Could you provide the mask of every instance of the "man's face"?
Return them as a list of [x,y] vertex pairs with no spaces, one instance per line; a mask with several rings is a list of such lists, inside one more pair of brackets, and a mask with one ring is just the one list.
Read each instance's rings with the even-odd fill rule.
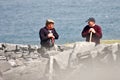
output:
[[90,27],[94,27],[95,22],[91,21],[89,21],[88,24]]
[[47,29],[53,29],[54,28],[54,24],[53,23],[49,23],[47,26]]

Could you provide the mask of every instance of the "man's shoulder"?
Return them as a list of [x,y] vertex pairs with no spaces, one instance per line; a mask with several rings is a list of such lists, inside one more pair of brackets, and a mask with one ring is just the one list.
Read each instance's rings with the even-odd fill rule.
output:
[[52,30],[56,30],[54,27]]
[[97,27],[102,28],[98,25],[94,25]]
[[96,28],[101,30],[101,27],[99,25],[95,25]]
[[87,25],[83,28],[89,28],[89,25]]
[[43,27],[39,30],[39,34],[40,33],[46,32],[46,31],[45,27]]
[[43,27],[39,30],[42,31],[40,30],[45,30],[47,28]]

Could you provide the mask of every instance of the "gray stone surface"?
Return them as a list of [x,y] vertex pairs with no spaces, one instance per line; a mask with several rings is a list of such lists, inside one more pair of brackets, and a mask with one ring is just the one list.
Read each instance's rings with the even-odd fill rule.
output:
[[3,76],[1,70],[0,73],[0,77],[2,77]]
[[33,79],[37,80],[41,80],[39,79],[43,76],[46,64],[47,64],[47,62],[44,58],[44,62],[38,61],[34,61],[28,62],[27,61],[26,66],[23,66],[15,68],[12,70],[5,73],[4,72],[3,78],[6,80],[35,80]]
[[54,57],[57,61],[60,66],[61,69],[66,69],[68,67],[69,63],[70,54],[72,51],[70,48],[69,50],[61,52],[57,55],[54,56]]
[[0,50],[0,56],[4,56],[4,51],[2,50]]
[[[57,48],[57,52],[56,50],[46,51],[45,55],[46,54],[49,54],[49,56],[53,56],[54,59],[60,69],[60,74],[56,73],[57,76],[54,78],[58,78],[54,80],[69,80],[73,79],[78,80],[82,79],[87,80],[91,78],[92,80],[99,80],[99,79],[91,77],[90,77],[88,73],[93,71],[90,70],[94,70],[92,74],[91,72],[91,76],[94,75],[98,70],[97,77],[99,77],[100,78],[100,74],[101,73],[103,74],[105,72],[101,72],[107,69],[114,73],[114,71],[113,69],[120,72],[120,68],[119,70],[120,64],[120,44],[117,43],[113,44],[102,44],[95,46],[95,44],[94,43],[82,42],[77,42],[75,43],[74,43],[69,46],[62,45],[58,47]],[[40,53],[41,53],[39,49],[41,49],[36,45],[26,45],[16,44],[0,43],[0,70],[2,74],[0,77],[1,80],[28,80],[26,79],[32,80],[36,79],[37,80],[44,80],[40,78],[43,77],[46,70],[46,67],[49,67],[48,60],[49,62],[49,58],[43,58]],[[104,79],[104,76],[106,79],[107,80],[108,77],[105,76],[112,76],[111,74],[109,75],[102,76],[101,74],[102,78],[101,79],[105,80]],[[114,76],[110,78],[112,78],[117,80],[116,77],[120,78],[119,76]],[[85,73],[87,73],[87,75],[84,74],[84,71],[87,70]],[[85,78],[86,75],[89,78]],[[55,69],[52,70],[57,70],[54,66]],[[48,79],[43,79],[46,80]],[[66,75],[66,79],[65,77]]]
[[0,43],[0,50],[4,49],[2,47],[2,43]]
[[8,63],[10,62],[4,61],[0,61],[0,70],[1,72],[5,72],[11,69],[12,68],[10,64]]
[[4,49],[8,52],[12,52],[10,51],[16,50],[16,44],[10,44],[6,43],[4,44],[6,48]]

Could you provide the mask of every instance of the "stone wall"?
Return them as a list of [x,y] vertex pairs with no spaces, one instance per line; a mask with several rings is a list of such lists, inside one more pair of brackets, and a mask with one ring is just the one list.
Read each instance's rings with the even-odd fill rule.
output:
[[[79,80],[80,78],[78,76],[86,76],[84,75],[83,75],[84,71],[85,70],[91,68],[95,70],[94,72],[99,69],[103,70],[103,68],[105,69],[109,67],[114,68],[118,71],[120,70],[119,68],[120,66],[120,44],[117,43],[113,44],[102,44],[95,46],[95,44],[94,43],[82,42],[75,42],[75,43],[68,45],[70,46],[64,45],[59,45],[61,46],[57,47],[57,50],[47,51],[47,54],[52,54],[52,57],[54,54],[54,58],[59,66],[60,70],[59,73],[60,71],[59,77],[57,76],[56,80],[71,80],[71,79],[75,78],[75,74],[77,78],[78,77],[76,80]],[[34,78],[37,80],[43,80],[44,73],[46,69],[46,65],[48,66],[47,64],[49,59],[41,57],[41,53],[40,49],[41,48],[36,45],[26,45],[16,44],[0,43],[0,80],[25,80],[29,79],[30,80],[34,80]],[[70,75],[72,78],[70,79]],[[89,79],[85,79],[83,80],[87,80]],[[82,72],[83,72],[83,73],[79,73]],[[85,75],[87,76],[89,75]],[[120,79],[119,77],[118,79]],[[93,78],[92,80],[94,80]],[[99,80],[98,78],[97,80]],[[80,74],[82,75],[79,75]]]
[[[42,59],[39,52],[37,52],[41,49],[36,45],[28,45],[14,44],[4,43],[0,43],[0,76],[1,76],[0,80],[3,78],[6,80],[24,80],[26,78],[30,78],[29,80],[33,80],[33,79],[29,77],[32,76],[30,75],[35,76],[37,75],[37,78],[41,78],[42,74],[45,72],[43,71],[47,62],[47,60],[46,59]],[[23,74],[24,76],[20,76]],[[41,64],[41,68],[40,66]],[[26,75],[24,75],[25,73]],[[40,75],[41,73],[41,76]]]

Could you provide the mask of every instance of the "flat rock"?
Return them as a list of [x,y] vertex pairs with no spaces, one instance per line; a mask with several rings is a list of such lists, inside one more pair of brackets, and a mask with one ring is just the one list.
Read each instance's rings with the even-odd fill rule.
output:
[[2,43],[0,43],[0,50],[3,50],[2,45]]
[[[57,62],[58,63],[60,68],[62,69],[66,69],[69,65],[69,61],[70,55],[72,51],[73,50],[66,50],[68,51],[59,52],[56,56],[55,54],[54,58]],[[63,60],[64,60],[64,61],[63,62]]]
[[30,57],[33,59],[35,59],[39,58],[39,54],[37,53],[32,53],[34,52],[30,53]]
[[0,50],[0,56],[4,56],[4,51],[2,50]]
[[6,48],[4,49],[7,51],[11,51],[16,50],[16,44],[11,44],[7,43],[5,44],[4,44]]
[[15,68],[12,70],[5,73],[4,72],[3,78],[6,80],[35,80],[33,79],[37,80],[41,80],[39,79],[43,76],[45,69],[45,65],[46,67],[47,62],[44,62],[44,63],[40,61],[32,61],[27,63],[26,62],[26,66],[23,66]]
[[0,61],[0,70],[1,72],[5,72],[11,69],[12,68],[10,64],[6,61]]

